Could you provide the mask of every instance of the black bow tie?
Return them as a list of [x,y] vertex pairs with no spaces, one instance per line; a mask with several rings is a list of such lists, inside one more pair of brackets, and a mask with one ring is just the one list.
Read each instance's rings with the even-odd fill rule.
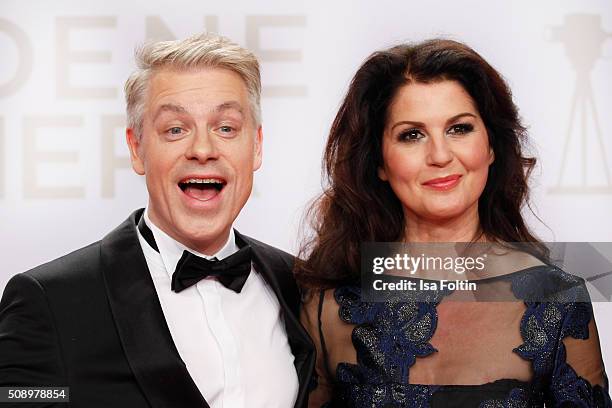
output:
[[[213,276],[217,278],[221,284],[239,294],[248,278],[251,268],[251,248],[244,243],[239,251],[221,260],[214,258],[210,260],[200,257],[188,251],[184,251],[177,265],[172,277],[171,289],[177,293],[195,284],[206,277]],[[142,215],[138,223],[138,228],[141,234],[150,246],[158,252],[159,251],[152,232],[146,224]]]

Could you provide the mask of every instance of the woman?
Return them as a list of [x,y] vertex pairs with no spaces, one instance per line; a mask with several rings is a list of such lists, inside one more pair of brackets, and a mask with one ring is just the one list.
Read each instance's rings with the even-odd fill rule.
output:
[[[301,318],[318,348],[316,376],[309,406],[373,407],[470,406],[480,407],[611,406],[594,319],[581,281],[546,263],[548,249],[530,232],[520,212],[528,197],[528,176],[536,161],[522,154],[526,136],[508,87],[499,74],[473,50],[463,44],[447,40],[432,40],[414,45],[402,45],[371,55],[357,72],[331,129],[324,160],[329,185],[313,208],[314,236],[301,252],[305,260],[296,265],[296,277],[308,290]],[[514,251],[510,270],[490,266],[480,278],[482,284],[500,283],[512,295],[514,302],[452,302],[453,291],[437,291],[429,302],[363,302],[360,292],[360,245],[365,242],[480,242],[504,246],[514,242],[528,243],[524,252]],[[570,282],[563,296],[548,302],[544,288]]]

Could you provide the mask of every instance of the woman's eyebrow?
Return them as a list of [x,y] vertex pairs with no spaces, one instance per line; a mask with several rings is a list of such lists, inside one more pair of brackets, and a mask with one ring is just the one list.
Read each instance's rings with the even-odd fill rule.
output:
[[452,117],[447,120],[447,123],[453,122],[462,117],[467,116],[471,117],[476,118],[476,115],[472,113],[467,112],[463,112]]
[[402,125],[407,124],[411,126],[418,127],[426,127],[426,125],[424,123],[416,121],[404,120],[402,121],[396,122],[391,128],[392,131],[395,127]]
[[[400,125],[402,125],[406,124],[412,126],[421,128],[425,128],[426,124],[422,122],[415,121],[409,120],[405,120],[397,122],[391,127],[391,130]],[[463,112],[453,116],[446,121],[447,124],[453,122],[462,117],[467,116],[475,118],[477,116],[472,113],[467,112]]]

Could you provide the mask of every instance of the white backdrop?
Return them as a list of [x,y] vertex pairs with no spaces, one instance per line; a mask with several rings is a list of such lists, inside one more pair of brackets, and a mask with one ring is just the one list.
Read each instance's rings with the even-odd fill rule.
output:
[[[11,276],[101,238],[133,210],[146,204],[145,184],[129,169],[123,137],[123,83],[133,68],[133,47],[148,38],[172,39],[208,29],[220,33],[255,51],[263,65],[264,166],[257,172],[254,193],[236,224],[240,230],[295,254],[300,219],[307,203],[320,191],[320,160],[327,131],[354,71],[370,52],[401,42],[442,36],[466,42],[493,64],[507,79],[532,137],[539,164],[533,182],[533,206],[544,223],[529,217],[541,238],[551,241],[612,241],[612,115],[612,2],[606,0],[487,1],[483,0],[427,1],[367,1],[249,2],[173,1],[171,6],[160,0],[150,0],[144,5],[116,0],[102,2],[1,0],[0,13],[0,291]],[[598,302],[596,309],[605,361],[612,372],[612,304]]]

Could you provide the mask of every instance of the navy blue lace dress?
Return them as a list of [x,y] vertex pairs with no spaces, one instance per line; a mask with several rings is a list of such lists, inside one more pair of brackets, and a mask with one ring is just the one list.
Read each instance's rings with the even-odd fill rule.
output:
[[[314,296],[311,305],[308,301],[304,309],[314,311],[303,320],[318,345],[317,378],[313,379],[310,407],[497,407],[611,407],[607,379],[603,367],[593,316],[592,307],[582,280],[551,266],[539,266],[492,279],[498,283],[505,283],[516,299],[515,306],[519,306],[524,310],[515,321],[523,343],[498,353],[514,353],[530,364],[530,379],[499,379],[479,385],[462,385],[460,377],[450,385],[424,385],[410,383],[411,369],[421,359],[426,359],[439,351],[430,342],[439,324],[438,307],[452,291],[435,291],[427,301],[401,302],[361,302],[361,288],[354,286],[337,287],[331,296]],[[594,385],[577,373],[567,359],[565,341],[570,338],[579,339],[578,345],[591,343],[585,355],[576,357],[601,381]],[[329,306],[329,298],[335,300],[339,323],[321,322],[321,313]],[[332,356],[341,355],[352,345],[355,355],[355,362],[346,362]],[[351,331],[334,330],[341,325],[349,326]],[[566,287],[564,291],[544,292],[561,286]],[[331,365],[331,359],[337,362],[335,369]]]

